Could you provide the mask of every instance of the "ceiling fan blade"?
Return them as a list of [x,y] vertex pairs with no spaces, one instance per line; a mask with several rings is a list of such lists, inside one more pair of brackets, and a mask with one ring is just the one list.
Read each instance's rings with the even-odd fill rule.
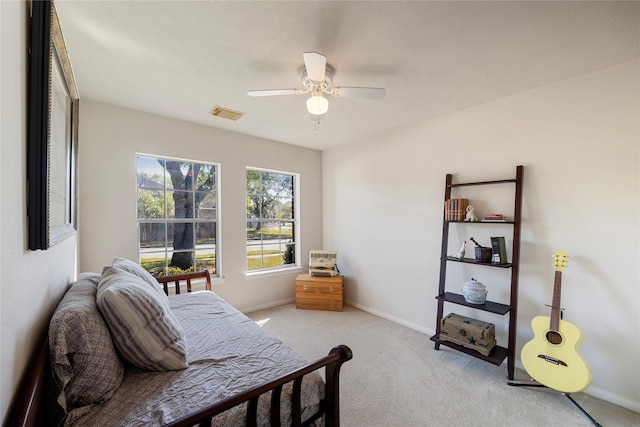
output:
[[357,87],[337,87],[329,90],[329,93],[334,96],[339,97],[352,97],[379,100],[385,97],[387,91],[383,88]]
[[247,91],[247,95],[254,97],[272,96],[287,95],[296,95],[302,93],[303,91],[296,89],[278,89],[276,90],[259,90]]
[[325,77],[326,63],[326,58],[325,56],[315,52],[305,52],[303,54],[305,66],[307,73],[308,78],[313,81],[319,82],[323,82]]

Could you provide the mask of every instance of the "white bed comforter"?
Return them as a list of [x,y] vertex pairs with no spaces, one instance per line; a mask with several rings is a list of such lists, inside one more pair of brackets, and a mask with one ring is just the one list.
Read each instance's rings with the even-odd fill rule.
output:
[[[306,362],[292,350],[253,322],[213,292],[204,291],[171,296],[170,305],[185,331],[188,346],[187,359],[189,366],[186,370],[166,372],[149,372],[136,369],[126,370],[122,384],[111,399],[104,404],[76,409],[68,414],[65,426],[159,426],[259,384],[273,379],[303,366]],[[324,393],[324,383],[318,372],[304,377],[302,397],[303,416],[309,416],[317,410],[317,406]],[[212,426],[244,426],[244,404],[240,407],[214,418]],[[289,383],[283,390],[281,411],[283,425],[291,425],[288,395],[291,387]],[[260,399],[259,412],[259,425],[268,425],[268,399]]]

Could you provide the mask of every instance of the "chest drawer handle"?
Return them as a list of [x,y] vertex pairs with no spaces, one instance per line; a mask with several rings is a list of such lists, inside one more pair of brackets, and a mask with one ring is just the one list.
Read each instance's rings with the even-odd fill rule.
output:
[[330,286],[330,292],[333,292],[334,291],[334,287],[332,286]]
[[304,285],[303,288],[304,291],[307,291],[308,290],[307,285]]

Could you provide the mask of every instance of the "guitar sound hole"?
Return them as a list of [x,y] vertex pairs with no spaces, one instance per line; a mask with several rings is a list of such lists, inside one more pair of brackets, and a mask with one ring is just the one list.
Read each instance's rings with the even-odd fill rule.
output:
[[561,335],[557,332],[553,331],[548,331],[546,335],[547,340],[552,344],[561,344],[563,340]]

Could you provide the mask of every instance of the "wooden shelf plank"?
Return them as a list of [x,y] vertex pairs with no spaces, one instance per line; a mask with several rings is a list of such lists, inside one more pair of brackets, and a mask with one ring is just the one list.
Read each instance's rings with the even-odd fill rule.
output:
[[458,294],[449,292],[445,292],[445,293],[435,297],[437,299],[452,303],[470,307],[483,311],[489,312],[497,314],[503,315],[507,314],[510,310],[510,306],[508,305],[495,302],[491,301],[487,301],[483,304],[473,304],[466,302],[463,295]]
[[429,339],[441,345],[446,346],[469,355],[488,362],[499,366],[506,358],[508,354],[508,350],[506,348],[499,346],[494,347],[489,355],[485,356],[481,354],[475,350],[467,348],[449,341],[441,341],[436,334]]
[[448,186],[452,188],[455,187],[472,186],[481,185],[489,185],[507,183],[515,183],[518,181],[515,179],[502,179],[504,180],[500,180],[482,181],[476,182],[452,183],[448,185]]
[[488,220],[472,221],[454,221],[450,220],[445,222],[449,223],[453,223],[470,224],[500,224],[515,224],[515,221],[492,221]]
[[466,258],[460,259],[456,257],[448,256],[446,258],[447,261],[466,263],[491,267],[504,268],[511,268],[513,263],[500,263],[502,264],[494,263],[488,263],[479,261],[473,258]]

